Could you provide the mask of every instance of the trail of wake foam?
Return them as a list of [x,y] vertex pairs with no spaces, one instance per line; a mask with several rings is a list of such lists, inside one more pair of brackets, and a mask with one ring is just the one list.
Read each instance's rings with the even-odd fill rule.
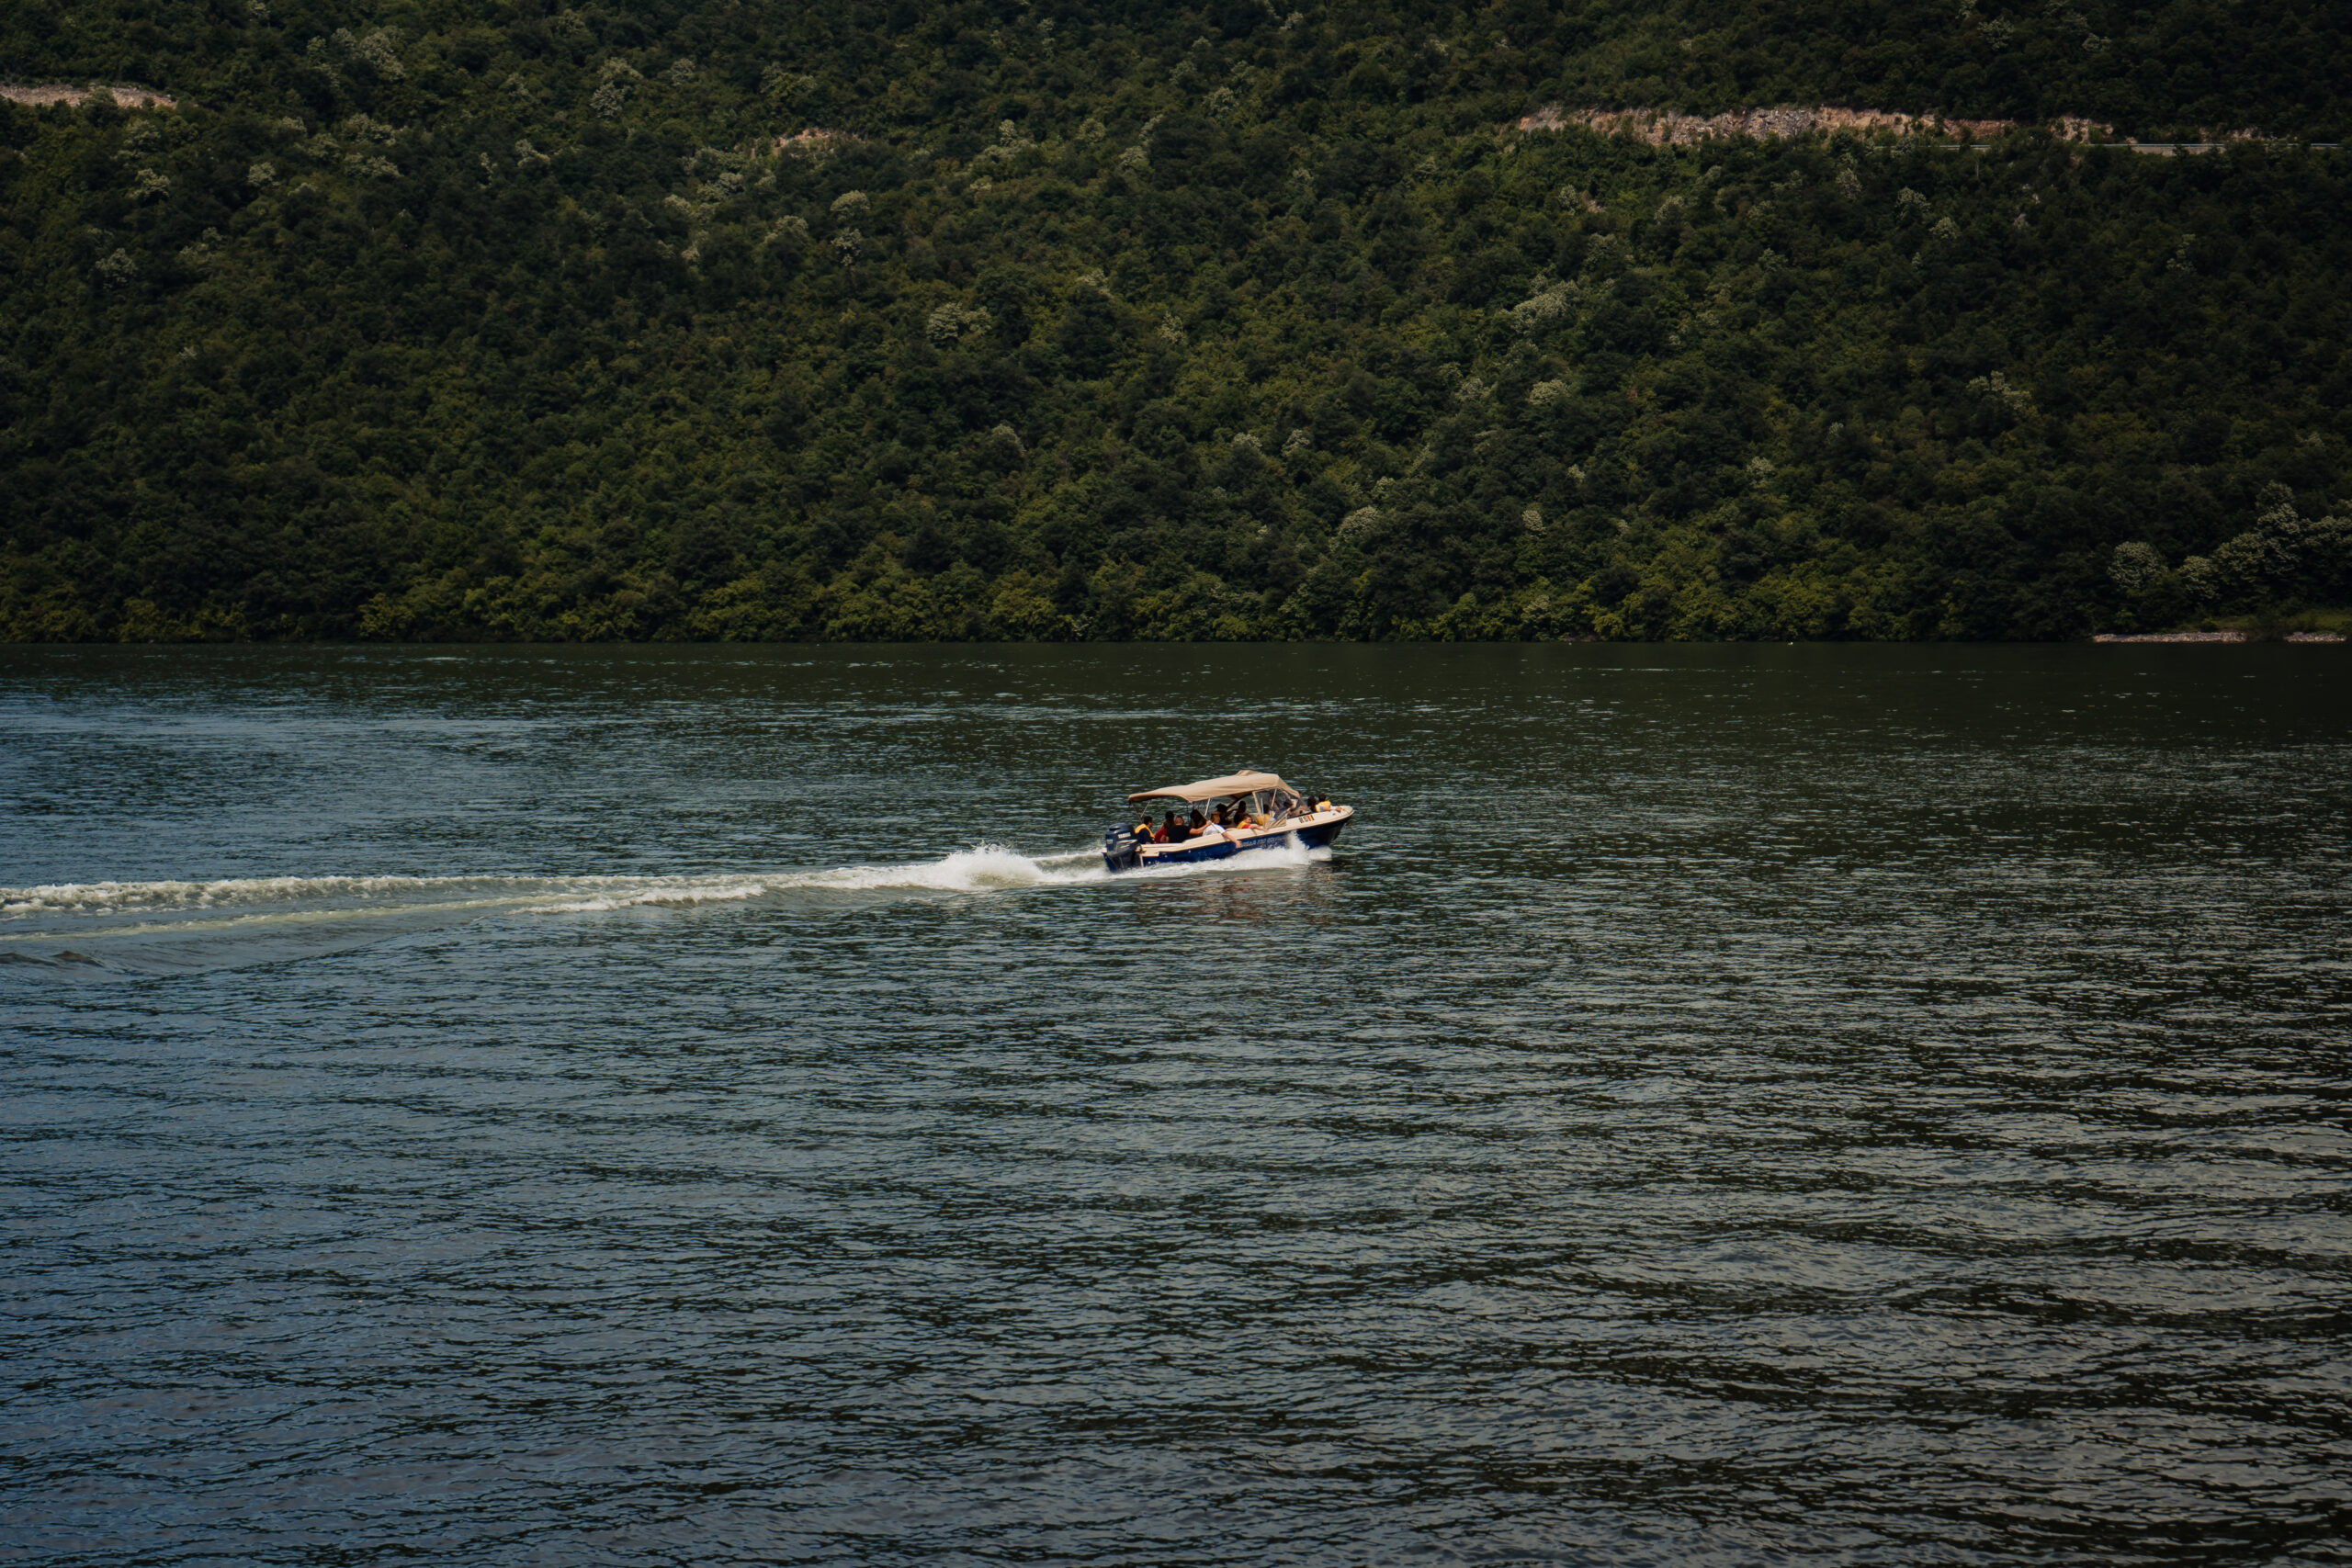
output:
[[[759,897],[805,890],[847,893],[906,891],[944,892],[986,892],[1101,880],[1108,875],[1096,854],[1030,857],[1006,847],[984,844],[931,862],[899,864],[865,864],[731,879],[719,885],[695,884],[682,887],[657,885],[594,890],[589,896],[531,906],[526,913],[593,913],[629,907]],[[1065,867],[1060,862],[1091,859],[1093,867]]]
[[[802,871],[654,875],[330,875],[51,884],[0,889],[0,937],[32,927],[55,929],[146,916],[181,931],[208,915],[221,925],[423,915],[437,910],[471,917],[487,913],[571,914],[741,901],[805,891],[843,894],[905,892],[981,893],[1103,882],[1110,874],[1092,850],[1031,856],[1001,845],[983,843],[929,862],[857,864]],[[1328,856],[1293,844],[1222,860],[1130,873],[1129,876],[1154,880],[1295,866]],[[118,933],[161,929],[116,924]]]
[[493,876],[324,875],[194,880],[111,881],[0,888],[0,919],[47,914],[116,914],[220,908],[270,902],[512,886],[519,878]]

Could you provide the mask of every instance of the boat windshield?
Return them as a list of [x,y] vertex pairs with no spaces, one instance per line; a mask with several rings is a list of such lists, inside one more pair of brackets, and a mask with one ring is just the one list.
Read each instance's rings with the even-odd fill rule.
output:
[[1224,826],[1264,828],[1306,814],[1311,807],[1300,794],[1285,786],[1240,793],[1216,800],[1210,820]]

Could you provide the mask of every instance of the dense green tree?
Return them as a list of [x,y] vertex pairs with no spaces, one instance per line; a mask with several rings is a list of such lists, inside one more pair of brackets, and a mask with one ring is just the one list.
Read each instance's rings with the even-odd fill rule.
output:
[[1936,131],[1670,146],[1517,126],[1537,106],[1719,108],[1820,102],[2027,120],[2085,114],[2150,138],[2237,127],[2324,140],[2341,124],[2343,6],[1329,6],[816,5],[786,10],[687,0],[611,10],[474,0],[360,8],[294,0],[12,7],[0,30],[20,78],[152,83],[177,107],[0,105],[0,637],[555,638],[1377,637],[2051,637],[2352,603],[2346,479],[2352,204],[2342,152],[2247,140],[2204,156],[2154,157],[2021,127],[1972,150]]

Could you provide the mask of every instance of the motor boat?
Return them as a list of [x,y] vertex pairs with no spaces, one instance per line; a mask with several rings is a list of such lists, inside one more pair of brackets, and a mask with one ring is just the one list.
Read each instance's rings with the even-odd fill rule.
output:
[[[1246,852],[1293,846],[1313,848],[1330,844],[1353,817],[1354,809],[1302,792],[1273,773],[1246,770],[1230,775],[1136,793],[1126,797],[1129,805],[1147,807],[1146,820],[1114,824],[1103,835],[1102,852],[1107,868],[1114,873],[1225,859]],[[1214,805],[1201,829],[1176,841],[1159,841],[1148,818],[1148,804],[1160,801],[1196,807]]]

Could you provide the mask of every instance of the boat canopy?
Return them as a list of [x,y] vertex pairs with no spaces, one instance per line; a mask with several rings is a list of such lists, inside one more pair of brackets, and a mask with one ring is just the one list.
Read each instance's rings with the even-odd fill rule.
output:
[[1222,796],[1248,794],[1262,789],[1291,789],[1278,775],[1245,770],[1235,774],[1130,795],[1127,798],[1130,803],[1163,798],[1196,803]]

